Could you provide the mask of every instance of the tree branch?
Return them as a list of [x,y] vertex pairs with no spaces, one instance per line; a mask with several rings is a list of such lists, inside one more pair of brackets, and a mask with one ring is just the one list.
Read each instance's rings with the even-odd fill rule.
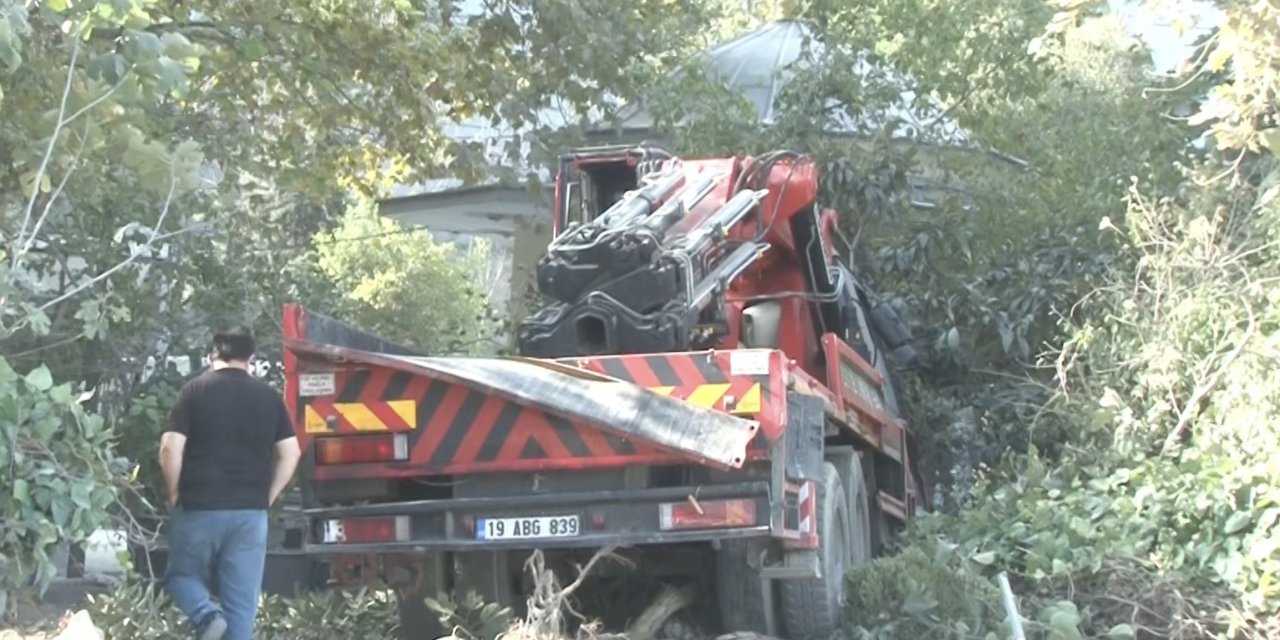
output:
[[[43,311],[66,300],[91,287],[126,267],[134,263],[142,250],[138,250],[133,252],[125,259],[105,271],[73,288],[65,293],[42,305],[38,309]],[[174,172],[174,165],[170,163],[170,172],[169,189],[160,214],[143,248],[151,248],[158,236],[158,231],[162,226],[171,208],[176,188],[177,182]]]
[[1167,435],[1162,448],[1162,452],[1169,452],[1180,440],[1194,418],[1199,415],[1199,406],[1220,383],[1225,376],[1226,372],[1241,355],[1256,332],[1256,319],[1251,308],[1246,302],[1246,308],[1249,315],[1247,329],[1237,345],[1224,359],[1222,363],[1205,382],[1197,387],[1180,413],[1178,421],[1173,430]]
[[88,134],[88,123],[81,134],[78,148],[56,188],[52,191],[43,208],[40,215],[21,249],[14,254],[14,265],[18,264],[29,252],[34,244],[42,227],[47,220],[54,204],[65,188],[79,161],[86,146]]
[[[51,160],[61,131],[65,123],[64,118],[75,75],[76,64],[80,48],[80,39],[75,37],[63,92],[60,101],[58,116],[46,150],[32,182],[32,194],[28,201],[22,225],[19,232],[15,238],[15,244],[21,242],[25,234],[35,208],[35,204],[40,194],[40,185],[43,180],[49,164]],[[15,252],[11,265],[11,269],[17,269],[19,262],[19,252]]]

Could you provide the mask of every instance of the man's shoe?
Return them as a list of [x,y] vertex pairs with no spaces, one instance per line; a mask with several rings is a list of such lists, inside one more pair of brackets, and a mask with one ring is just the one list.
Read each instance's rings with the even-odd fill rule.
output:
[[198,640],[221,640],[227,629],[227,623],[221,614],[212,614],[202,627],[198,636]]

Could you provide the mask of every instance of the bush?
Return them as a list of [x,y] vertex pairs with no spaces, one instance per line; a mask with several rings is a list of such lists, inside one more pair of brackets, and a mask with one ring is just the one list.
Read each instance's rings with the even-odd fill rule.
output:
[[[398,637],[398,612],[393,595],[386,592],[351,592],[335,590],[303,594],[292,598],[264,596],[259,608],[255,637],[264,640],[390,640]],[[191,629],[158,584],[140,579],[131,579],[110,595],[92,598],[89,610],[94,622],[104,633],[105,640],[165,640],[189,635]]]
[[0,357],[0,458],[8,465],[0,477],[0,591],[11,591],[34,584],[41,591],[57,573],[50,556],[60,543],[81,543],[109,520],[108,508],[116,501],[115,481],[124,469],[114,463],[113,440],[101,417],[85,411],[69,384],[55,385],[49,370],[42,365],[22,377]]
[[917,639],[946,636],[944,629],[948,626],[961,633],[974,633],[994,627],[1000,620],[998,594],[991,585],[975,574],[953,569],[929,556],[920,548],[911,548],[895,556],[879,559],[851,570],[846,579],[848,597],[846,620],[853,637],[898,638]]

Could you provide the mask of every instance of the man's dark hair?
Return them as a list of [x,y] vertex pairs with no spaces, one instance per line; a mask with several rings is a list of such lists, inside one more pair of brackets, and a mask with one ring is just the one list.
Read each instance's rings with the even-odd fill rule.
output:
[[236,361],[247,361],[254,355],[256,348],[255,342],[251,334],[247,331],[222,331],[215,333],[213,340],[214,359],[225,362]]

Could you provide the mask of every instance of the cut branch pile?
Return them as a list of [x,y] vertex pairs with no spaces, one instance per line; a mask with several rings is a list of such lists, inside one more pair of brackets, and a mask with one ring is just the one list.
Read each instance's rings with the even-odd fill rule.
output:
[[[535,551],[526,562],[525,567],[532,577],[533,590],[527,601],[527,615],[515,624],[500,640],[564,640],[569,637],[578,640],[655,640],[668,619],[694,601],[694,592],[690,589],[665,588],[631,624],[625,633],[606,633],[598,621],[589,618],[574,608],[573,598],[595,569],[604,561],[618,562],[630,568],[632,563],[619,555],[611,548],[599,549],[585,565],[576,567],[577,575],[572,582],[564,586],[553,570],[548,567],[542,551]],[[578,621],[576,633],[570,633],[570,616]]]

